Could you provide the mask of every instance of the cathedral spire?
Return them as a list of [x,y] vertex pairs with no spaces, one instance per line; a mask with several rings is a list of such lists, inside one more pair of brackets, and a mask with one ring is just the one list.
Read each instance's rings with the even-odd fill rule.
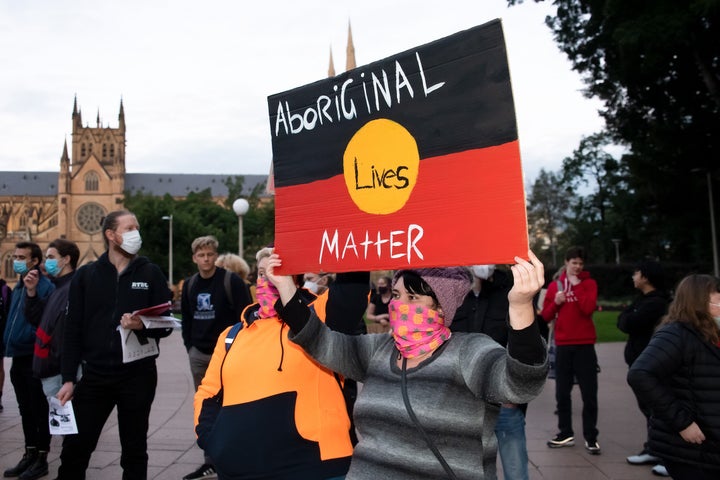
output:
[[78,108],[77,103],[77,95],[75,95],[74,102],[72,117],[71,117],[73,121],[73,131],[77,128],[82,128],[82,123],[81,112]]
[[328,77],[328,78],[332,78],[336,75],[334,65],[332,51],[332,47],[330,46],[329,60]]
[[355,51],[353,42],[351,24],[349,19],[348,21],[348,38],[346,54],[346,71],[353,70],[356,66]]
[[119,115],[118,114],[119,126],[120,130],[124,132],[125,130],[125,119],[123,101],[122,97],[121,96]]
[[96,120],[96,124],[97,128],[100,128],[101,126],[100,121],[99,110],[99,106],[98,108]]
[[69,163],[69,157],[67,144],[67,140],[66,138],[64,142],[63,153],[61,159],[61,164],[65,163]]

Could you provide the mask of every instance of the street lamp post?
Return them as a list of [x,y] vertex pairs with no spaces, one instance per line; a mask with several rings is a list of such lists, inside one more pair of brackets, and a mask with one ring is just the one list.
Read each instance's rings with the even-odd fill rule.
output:
[[714,205],[714,201],[712,187],[712,172],[710,169],[700,168],[695,168],[690,171],[694,173],[700,172],[704,172],[706,175],[708,195],[710,220],[713,258],[713,272],[716,277],[720,276],[720,265],[718,253],[718,248],[715,222]]
[[233,209],[238,217],[238,248],[239,256],[243,258],[243,216],[248,213],[249,208],[249,204],[247,200],[243,198],[239,198],[233,202]]
[[621,241],[620,239],[611,239],[615,246],[615,262],[618,266],[620,264],[620,260],[619,245]]
[[718,249],[716,231],[714,209],[714,201],[712,187],[711,171],[707,169],[706,173],[709,202],[709,208],[711,229],[711,233],[713,257],[714,273],[715,277],[720,276],[720,267],[718,255]]
[[168,282],[171,290],[174,284],[173,281],[173,214],[168,216],[163,216],[161,220],[165,220],[169,221],[169,228],[168,239],[169,243],[168,250]]

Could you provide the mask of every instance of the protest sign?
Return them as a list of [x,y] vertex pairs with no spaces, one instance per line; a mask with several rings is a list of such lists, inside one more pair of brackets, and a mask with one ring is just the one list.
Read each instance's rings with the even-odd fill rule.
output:
[[526,257],[528,246],[525,200],[512,92],[501,21],[496,20],[321,81],[268,97],[273,155],[273,169],[276,200],[276,249],[283,256],[283,272],[372,270],[514,262],[514,255]]

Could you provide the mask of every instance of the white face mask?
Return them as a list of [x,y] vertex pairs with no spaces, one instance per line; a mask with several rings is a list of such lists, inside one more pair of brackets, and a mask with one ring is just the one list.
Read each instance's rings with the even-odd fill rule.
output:
[[122,234],[123,241],[120,248],[129,254],[134,255],[140,250],[142,243],[140,232],[137,230],[132,230]]
[[303,289],[304,288],[312,292],[312,293],[317,294],[319,290],[319,285],[315,282],[309,281],[305,281],[303,285]]
[[475,276],[483,280],[487,280],[491,277],[495,270],[495,265],[476,265],[472,267],[472,271]]
[[714,317],[714,319],[719,328],[720,328],[720,316],[716,317]]

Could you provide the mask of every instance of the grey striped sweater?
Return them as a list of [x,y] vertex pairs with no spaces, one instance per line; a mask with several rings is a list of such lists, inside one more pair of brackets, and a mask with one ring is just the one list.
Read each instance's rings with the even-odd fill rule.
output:
[[[496,479],[495,461],[497,446],[494,430],[500,403],[527,403],[541,392],[547,374],[547,359],[540,359],[538,365],[526,365],[510,357],[507,351],[485,334],[453,333],[452,337],[428,359],[407,373],[408,397],[418,419],[456,475],[458,479]],[[350,336],[331,331],[313,314],[303,329],[289,337],[325,366],[363,384],[355,405],[354,417],[360,440],[355,448],[347,480],[392,480],[447,479],[445,471],[430,450],[408,415],[401,394],[401,372],[396,363],[398,353],[390,334]],[[536,352],[537,343],[543,343],[535,326],[519,332],[510,331],[509,348],[516,352],[529,342]]]

